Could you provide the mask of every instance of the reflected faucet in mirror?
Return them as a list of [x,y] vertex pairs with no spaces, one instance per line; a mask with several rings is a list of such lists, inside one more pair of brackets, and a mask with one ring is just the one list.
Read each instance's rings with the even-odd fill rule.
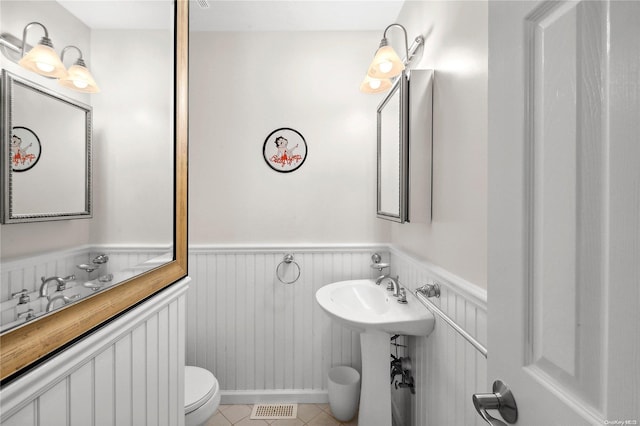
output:
[[56,282],[57,284],[56,291],[62,291],[66,289],[66,283],[69,281],[75,280],[75,275],[71,275],[64,278],[58,277],[48,277],[50,278],[41,277],[42,283],[40,287],[40,297],[48,297],[48,284],[52,282]]
[[62,306],[66,305],[74,300],[78,299],[81,297],[77,294],[70,296],[58,295],[50,299],[48,303],[47,302],[46,311],[47,313],[52,311],[56,307],[54,306],[57,301],[62,300],[63,302]]

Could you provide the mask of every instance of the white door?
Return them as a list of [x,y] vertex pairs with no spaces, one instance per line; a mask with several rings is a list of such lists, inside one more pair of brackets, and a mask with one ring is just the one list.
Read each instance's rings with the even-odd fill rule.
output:
[[640,1],[594,1],[560,2],[489,1],[489,165],[488,368],[489,384],[498,378],[511,388],[518,408],[517,425],[541,425],[640,424]]

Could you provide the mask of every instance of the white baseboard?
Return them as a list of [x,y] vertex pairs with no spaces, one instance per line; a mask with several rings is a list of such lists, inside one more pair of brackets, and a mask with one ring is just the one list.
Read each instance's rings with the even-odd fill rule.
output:
[[221,391],[221,404],[244,404],[267,403],[307,403],[311,404],[316,403],[328,403],[328,394],[326,390],[303,390],[292,389],[288,390],[257,390],[235,391]]

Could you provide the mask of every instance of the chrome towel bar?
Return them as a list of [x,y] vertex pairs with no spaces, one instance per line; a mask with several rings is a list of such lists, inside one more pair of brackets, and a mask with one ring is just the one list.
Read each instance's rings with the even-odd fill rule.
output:
[[[487,349],[465,330],[461,327],[439,308],[429,300],[427,294],[433,294],[434,287],[431,285],[426,285],[415,290],[415,294],[418,299],[422,303],[430,310],[442,319],[458,333],[463,337],[481,353],[487,359]],[[438,298],[439,296],[439,290],[438,292]]]

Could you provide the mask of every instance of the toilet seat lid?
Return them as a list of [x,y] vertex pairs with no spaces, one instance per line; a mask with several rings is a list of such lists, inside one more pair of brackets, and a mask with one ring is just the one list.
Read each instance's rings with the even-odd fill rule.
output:
[[217,392],[218,384],[214,375],[207,370],[199,367],[189,366],[185,366],[185,413],[188,413],[199,408],[213,396]]

